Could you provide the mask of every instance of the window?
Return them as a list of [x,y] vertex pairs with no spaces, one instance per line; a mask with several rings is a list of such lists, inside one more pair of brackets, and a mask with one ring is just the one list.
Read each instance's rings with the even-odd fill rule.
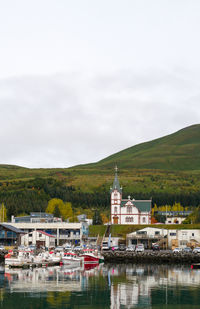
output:
[[194,233],[192,233],[192,236],[194,236]]
[[183,240],[180,240],[180,246],[186,246],[187,245],[187,241]]
[[126,217],[125,220],[125,222],[133,222],[133,217]]
[[142,222],[145,223],[146,223],[146,219],[147,218],[143,217]]
[[176,233],[170,233],[170,236],[176,236]]
[[127,213],[130,214],[132,213],[132,206],[127,206]]
[[160,235],[160,231],[156,231],[155,234],[156,235]]
[[114,207],[114,213],[117,214],[117,207]]
[[137,231],[136,234],[141,235],[147,235],[147,231]]

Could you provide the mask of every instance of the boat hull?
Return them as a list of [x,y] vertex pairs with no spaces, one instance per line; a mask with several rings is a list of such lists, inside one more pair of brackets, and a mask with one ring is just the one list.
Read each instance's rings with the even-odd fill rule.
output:
[[99,257],[89,254],[85,254],[80,256],[84,258],[84,263],[99,263]]

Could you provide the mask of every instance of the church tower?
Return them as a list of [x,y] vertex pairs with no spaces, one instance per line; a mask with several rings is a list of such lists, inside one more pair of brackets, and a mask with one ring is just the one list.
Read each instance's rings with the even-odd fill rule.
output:
[[115,177],[113,182],[113,186],[110,188],[111,198],[111,224],[121,224],[121,207],[122,193],[122,189],[120,186],[117,173],[118,169],[116,165],[115,170]]

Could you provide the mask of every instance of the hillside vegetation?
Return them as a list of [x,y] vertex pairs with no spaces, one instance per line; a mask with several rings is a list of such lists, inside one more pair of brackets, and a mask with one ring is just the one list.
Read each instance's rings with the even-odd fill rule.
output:
[[22,212],[39,211],[45,211],[49,200],[53,198],[59,198],[66,202],[71,202],[74,209],[94,209],[99,208],[108,214],[110,209],[110,199],[109,190],[114,178],[114,166],[117,164],[119,168],[119,181],[123,188],[123,197],[130,195],[136,199],[148,199],[152,197],[154,203],[158,205],[172,205],[176,202],[180,202],[183,206],[196,206],[200,205],[200,125],[194,125],[167,136],[148,142],[131,147],[106,158],[96,163],[81,165],[69,168],[45,169],[31,169],[17,166],[7,165],[0,165],[0,203],[4,202],[8,210],[8,217],[12,214],[16,215]]

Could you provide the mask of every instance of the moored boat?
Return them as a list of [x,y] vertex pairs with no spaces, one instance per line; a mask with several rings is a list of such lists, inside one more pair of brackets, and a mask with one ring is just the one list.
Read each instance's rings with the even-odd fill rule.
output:
[[83,254],[79,255],[84,258],[84,263],[101,263],[105,260],[104,259],[103,257],[98,255],[98,252],[91,249],[89,250],[85,249]]
[[83,261],[84,261],[82,257],[79,256],[79,258],[75,253],[69,252],[65,254],[62,258],[62,260],[61,260],[64,265],[80,266],[82,265]]

